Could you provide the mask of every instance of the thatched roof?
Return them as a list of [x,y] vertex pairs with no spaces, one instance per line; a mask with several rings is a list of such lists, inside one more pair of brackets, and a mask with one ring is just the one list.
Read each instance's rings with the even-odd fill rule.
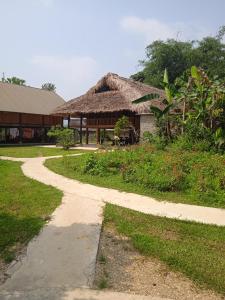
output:
[[149,113],[149,103],[147,102],[139,104],[133,104],[132,101],[150,93],[159,94],[161,98],[152,100],[151,103],[158,107],[163,108],[164,106],[162,102],[164,98],[164,91],[161,90],[130,79],[124,78],[112,73],[108,73],[108,74],[98,81],[97,84],[87,91],[87,93],[81,96],[71,100],[64,104],[58,107],[53,113],[59,115],[75,115],[92,113],[124,111],[132,111],[138,113],[138,114]]

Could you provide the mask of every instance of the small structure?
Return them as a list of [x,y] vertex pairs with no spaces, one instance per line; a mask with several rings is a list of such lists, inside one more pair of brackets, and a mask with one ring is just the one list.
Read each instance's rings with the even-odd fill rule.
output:
[[64,104],[65,102],[61,97],[54,92],[36,88],[0,82],[0,144],[32,143],[45,143],[49,142],[49,138],[47,136],[47,131],[54,125],[62,125],[63,118],[59,116],[53,116],[49,114],[60,105]]
[[106,129],[113,129],[118,119],[124,115],[127,116],[134,129],[142,135],[144,131],[148,131],[153,132],[155,129],[155,122],[153,114],[150,112],[149,108],[150,102],[147,102],[139,104],[133,104],[132,101],[145,95],[153,93],[159,95],[159,98],[151,101],[151,103],[160,108],[164,107],[162,100],[164,97],[164,91],[159,89],[130,79],[124,78],[112,73],[108,73],[94,86],[83,95],[71,100],[60,106],[56,110],[52,111],[54,115],[67,117],[69,121],[73,118],[79,118],[79,122],[73,120],[73,128],[79,128],[80,134],[80,143],[82,143],[82,133],[85,128],[86,134],[86,145],[89,141],[89,131],[95,129],[97,142],[100,143],[101,129],[104,133]]

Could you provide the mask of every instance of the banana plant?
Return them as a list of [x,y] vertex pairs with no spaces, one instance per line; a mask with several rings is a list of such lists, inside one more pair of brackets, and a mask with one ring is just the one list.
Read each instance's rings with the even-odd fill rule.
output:
[[188,119],[190,118],[195,120],[205,127],[210,129],[213,133],[215,128],[218,128],[219,119],[223,118],[224,114],[225,98],[225,88],[224,84],[217,80],[210,80],[206,74],[202,69],[193,66],[191,69],[191,75],[192,85],[190,89],[187,94],[189,100],[190,106],[190,110],[188,116],[187,114]]
[[[176,105],[172,94],[172,90],[170,89],[167,69],[165,69],[164,73],[163,80],[165,95],[165,99],[162,100],[165,105],[166,106],[162,109],[150,103],[150,112],[153,112],[159,122],[161,119],[165,124],[165,133],[168,138],[172,138],[171,130],[170,117],[169,117],[171,109],[175,107]],[[158,98],[159,100],[160,96],[159,94],[151,93],[137,99],[132,102],[136,104],[154,100]]]

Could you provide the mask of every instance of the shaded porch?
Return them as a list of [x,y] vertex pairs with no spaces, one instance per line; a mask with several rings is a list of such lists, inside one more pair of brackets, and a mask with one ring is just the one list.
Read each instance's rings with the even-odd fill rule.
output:
[[[110,136],[115,136],[113,131],[116,123],[122,116],[127,116],[131,125],[134,130],[139,131],[140,129],[140,117],[134,113],[129,111],[122,111],[118,112],[106,113],[108,112],[100,113],[76,114],[72,114],[68,116],[68,127],[71,128],[77,129],[79,133],[79,138],[80,144],[90,144],[90,137],[92,136],[91,142],[95,144],[102,144],[107,138],[110,139]],[[132,130],[130,130],[128,140],[130,144],[135,143],[134,138],[132,135]],[[93,140],[93,132],[95,136],[95,140]]]

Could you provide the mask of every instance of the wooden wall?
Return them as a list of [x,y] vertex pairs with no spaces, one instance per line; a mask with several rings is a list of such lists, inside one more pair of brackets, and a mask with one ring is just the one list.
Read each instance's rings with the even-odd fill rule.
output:
[[[85,128],[98,128],[113,129],[118,119],[125,115],[129,118],[129,120],[138,131],[140,127],[140,116],[136,115],[134,114],[136,113],[126,112],[116,112],[114,113],[102,113],[88,114],[83,117],[86,118],[86,122],[85,126],[83,123],[82,127]],[[80,124],[79,120],[76,122],[74,122],[72,127],[80,128]]]
[[0,112],[0,126],[31,126],[50,127],[56,125],[61,125],[62,123],[62,118],[60,117],[47,115],[29,114],[24,113],[8,112]]

